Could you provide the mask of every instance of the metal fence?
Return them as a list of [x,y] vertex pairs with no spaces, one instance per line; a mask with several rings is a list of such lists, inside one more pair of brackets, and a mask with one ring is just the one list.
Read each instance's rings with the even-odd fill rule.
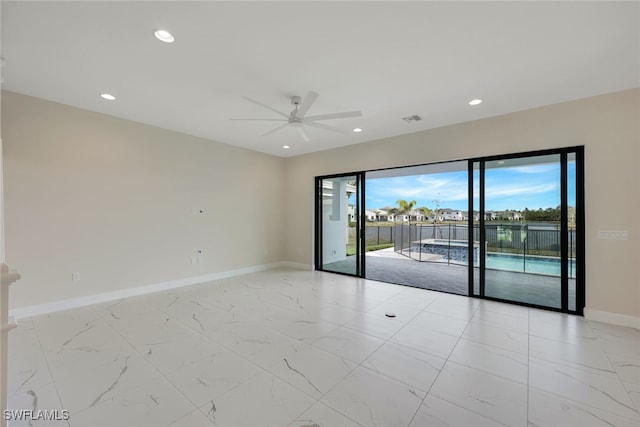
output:
[[[394,226],[372,226],[368,227],[365,227],[365,245],[366,247],[382,245],[389,245],[394,244],[394,239],[395,233]],[[348,236],[350,241],[355,241],[356,233],[355,227],[348,227]]]
[[[396,252],[420,261],[452,262],[468,264],[468,226],[459,224],[402,224],[394,224],[394,248]],[[485,224],[485,243],[487,252],[491,252],[559,257],[561,243],[559,226],[553,224],[535,223],[526,224],[496,223]],[[568,234],[569,248],[569,258],[574,258],[576,251],[576,229],[570,229]],[[473,241],[477,244],[479,240],[479,226],[474,226],[473,231]]]
[[365,227],[365,246],[371,246],[389,244],[393,244],[395,240],[394,239],[394,226],[372,226],[370,227]]
[[[560,248],[560,234],[559,225],[540,223],[492,223],[485,223],[486,250],[490,251],[520,254],[559,256]],[[396,252],[410,256],[412,245],[426,239],[431,239],[456,245],[460,242],[468,242],[468,226],[464,224],[416,224],[398,223],[393,225],[383,226],[365,226],[365,247],[389,244],[393,244]],[[569,243],[569,257],[572,258],[576,252],[576,234],[575,229],[570,229],[568,237]],[[477,224],[473,229],[473,242],[479,242],[479,228]],[[355,227],[349,227],[349,239],[355,239]],[[417,256],[413,257],[421,261],[430,261],[433,257]]]
[[[460,241],[464,244],[468,244],[468,227],[455,224],[430,225],[428,224],[396,224],[393,226],[395,230],[394,249],[397,252],[410,257],[419,261],[440,261],[443,259],[449,262],[458,262],[467,263],[466,256],[462,256],[460,252]],[[432,253],[426,253],[420,247],[422,241],[436,241],[441,243],[438,250],[429,251]],[[474,242],[479,239],[475,236],[479,236],[478,230],[474,228]],[[452,256],[452,251],[456,254],[461,256]]]

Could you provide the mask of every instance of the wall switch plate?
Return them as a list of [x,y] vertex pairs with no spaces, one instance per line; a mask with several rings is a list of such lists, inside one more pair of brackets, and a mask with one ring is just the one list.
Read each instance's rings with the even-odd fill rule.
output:
[[623,230],[621,231],[598,231],[598,239],[609,240],[628,240],[628,232],[627,230]]
[[72,275],[72,281],[80,281],[80,273],[78,272],[73,272]]

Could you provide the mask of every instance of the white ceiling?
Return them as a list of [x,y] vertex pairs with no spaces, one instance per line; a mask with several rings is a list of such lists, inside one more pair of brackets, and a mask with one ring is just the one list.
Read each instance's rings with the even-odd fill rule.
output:
[[[6,59],[4,89],[284,157],[328,149],[640,86],[640,7],[638,2],[316,2],[88,2],[2,2],[2,56]],[[340,134],[309,127],[310,142],[304,142],[292,127],[266,137],[261,136],[279,123],[230,121],[232,117],[278,118],[274,113],[241,99],[246,95],[288,113],[292,94],[303,96],[311,89],[321,95],[308,114],[313,115],[361,109],[363,117],[321,122],[344,129],[363,128],[364,132]],[[155,40],[153,32],[160,28],[171,31],[177,39],[172,45]],[[105,91],[118,97],[114,102],[103,101],[98,95]],[[401,117],[417,114],[424,120],[408,124]],[[471,108],[467,102],[479,96],[485,103]]]

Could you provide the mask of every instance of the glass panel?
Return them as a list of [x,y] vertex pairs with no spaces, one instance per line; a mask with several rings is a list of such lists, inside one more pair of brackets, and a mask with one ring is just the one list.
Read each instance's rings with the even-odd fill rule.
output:
[[365,182],[365,222],[366,278],[376,280],[466,295],[468,290],[468,162],[459,161],[367,172]]
[[485,162],[485,263],[485,296],[555,308],[561,308],[561,246],[560,231],[561,179],[560,154],[489,161]]
[[576,153],[569,153],[567,157],[567,196],[568,214],[567,218],[568,246],[568,302],[568,311],[576,311],[576,261],[577,247],[576,218],[577,220],[576,209],[577,205],[576,198],[577,187],[576,174]]
[[348,176],[324,179],[321,184],[322,198],[322,222],[321,226],[322,234],[322,270],[349,274],[358,275],[357,248],[358,250],[356,224],[358,189],[356,176]]

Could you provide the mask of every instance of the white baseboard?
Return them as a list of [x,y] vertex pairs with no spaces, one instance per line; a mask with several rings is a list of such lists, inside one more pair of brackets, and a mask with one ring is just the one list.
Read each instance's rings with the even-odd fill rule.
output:
[[85,296],[19,308],[10,310],[9,315],[17,319],[46,314],[120,299],[192,285],[247,274],[254,273],[280,267],[289,267],[288,262],[279,262],[277,263],[267,264],[220,272],[174,280],[138,287],[121,289],[116,291]]
[[[218,280],[226,278],[259,272],[280,267],[308,271],[313,271],[314,265],[288,261],[254,266],[174,280],[138,287],[121,289],[116,291],[68,299],[9,310],[9,315],[16,319],[20,319],[40,315],[111,301],[131,297]],[[640,317],[584,308],[584,317],[589,320],[629,327],[640,329]]]
[[281,263],[282,267],[284,267],[294,269],[310,271],[314,270],[313,265],[289,261],[286,261]]
[[609,312],[584,308],[584,317],[589,320],[612,324],[640,329],[640,317],[633,316]]

